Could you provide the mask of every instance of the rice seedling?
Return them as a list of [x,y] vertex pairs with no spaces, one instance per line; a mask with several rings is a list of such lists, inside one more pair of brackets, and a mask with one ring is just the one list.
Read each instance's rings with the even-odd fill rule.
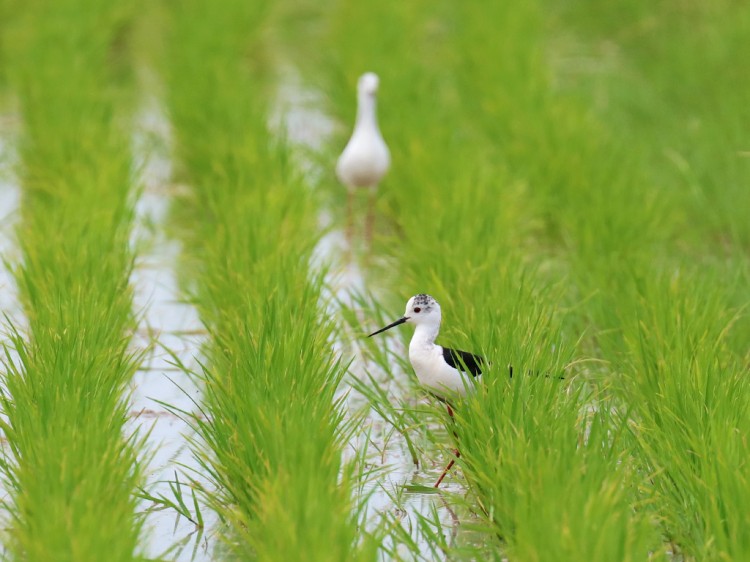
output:
[[136,456],[142,443],[136,435],[123,435],[127,409],[124,392],[138,362],[138,352],[130,349],[130,332],[135,324],[128,280],[133,258],[128,241],[132,215],[131,164],[127,136],[118,123],[120,93],[110,64],[132,5],[114,7],[86,1],[71,0],[62,2],[30,2],[6,11],[10,17],[3,22],[8,81],[18,99],[23,125],[19,149],[19,170],[22,198],[17,236],[21,254],[20,262],[13,265],[27,326],[11,326],[5,357],[2,427],[7,443],[1,467],[8,491],[9,527],[5,544],[9,558],[35,560],[134,560],[141,526],[133,493],[141,478]]
[[649,490],[664,521],[666,534],[687,556],[703,559],[743,559],[748,554],[748,544],[740,528],[747,524],[746,503],[749,489],[745,475],[746,444],[742,436],[748,429],[748,391],[742,358],[733,353],[725,341],[737,317],[726,301],[726,295],[716,289],[717,277],[688,270],[683,272],[661,273],[652,278],[636,277],[637,303],[633,310],[622,311],[623,330],[628,352],[623,358],[622,393],[633,409],[632,431],[636,440],[638,457],[649,477]]
[[[606,41],[617,56],[597,80],[607,107],[595,106],[603,121],[616,128],[631,142],[637,139],[653,184],[666,193],[678,205],[669,212],[679,219],[677,235],[699,251],[726,249],[732,242],[747,246],[747,199],[740,192],[750,170],[750,163],[743,153],[747,144],[744,132],[750,117],[743,95],[748,86],[748,77],[735,62],[748,54],[749,47],[744,39],[750,26],[750,12],[746,6],[729,2],[685,5],[677,1],[666,2],[657,7],[646,2],[634,1],[603,8],[583,1],[562,15],[588,52],[601,51]],[[576,81],[579,87],[588,87],[593,77],[581,72]]]
[[186,283],[210,335],[200,378],[204,388],[199,413],[189,418],[197,433],[194,452],[216,488],[208,491],[212,505],[227,526],[223,531],[227,555],[263,560],[294,559],[348,560],[372,558],[373,550],[357,531],[357,513],[353,500],[355,471],[342,461],[342,450],[351,431],[335,393],[344,369],[330,348],[332,323],[322,316],[323,272],[310,271],[310,260],[317,237],[314,200],[291,163],[287,146],[268,133],[268,63],[262,39],[267,3],[234,2],[221,4],[195,0],[164,13],[164,23],[169,32],[162,62],[181,178],[190,185],[190,194],[175,207],[175,226],[185,241]]
[[[653,11],[646,3],[634,2],[626,12],[622,7],[592,11],[586,17],[574,10],[568,22],[581,36],[586,49],[600,49],[605,36],[616,45],[618,56],[605,79],[595,78],[610,99],[605,112],[598,108],[601,120],[622,131],[623,138],[638,145],[639,181],[632,188],[663,201],[644,229],[646,242],[627,250],[628,259],[608,263],[600,272],[591,274],[591,262],[605,264],[602,259],[585,258],[579,267],[598,287],[607,287],[594,311],[598,324],[612,331],[598,342],[611,362],[619,397],[632,412],[633,455],[649,478],[644,494],[664,522],[664,533],[685,556],[700,559],[744,559],[747,546],[731,529],[745,521],[745,512],[735,503],[748,495],[742,460],[746,446],[735,439],[744,431],[747,393],[742,372],[747,360],[748,321],[741,309],[748,303],[746,244],[746,200],[736,192],[746,182],[750,168],[736,151],[743,141],[738,128],[748,121],[747,106],[736,97],[747,77],[736,75],[735,57],[746,45],[737,39],[750,29],[748,8],[729,4],[687,8],[670,1]],[[634,237],[618,233],[608,245],[610,255],[620,255]],[[584,75],[578,77],[578,86],[589,84],[592,78]],[[602,231],[592,227],[590,237]]]

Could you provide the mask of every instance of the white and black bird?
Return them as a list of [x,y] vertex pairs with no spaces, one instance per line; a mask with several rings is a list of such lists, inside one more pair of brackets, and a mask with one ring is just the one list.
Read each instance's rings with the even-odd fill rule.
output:
[[409,346],[409,359],[421,385],[441,399],[446,400],[452,397],[465,395],[466,391],[474,383],[473,379],[480,376],[485,362],[480,355],[436,345],[435,341],[439,333],[442,318],[440,305],[432,296],[424,294],[412,296],[407,303],[404,316],[385,327],[369,335],[371,337],[404,323],[415,323],[415,330]]
[[379,85],[379,77],[374,73],[368,72],[359,77],[357,89],[357,111],[354,129],[351,137],[339,158],[336,165],[336,176],[347,188],[347,237],[351,242],[353,231],[353,199],[355,190],[361,188],[369,189],[368,212],[365,225],[365,234],[367,242],[371,241],[374,218],[374,197],[377,186],[389,169],[391,161],[390,152],[378,127],[376,98]]
[[[439,333],[442,318],[440,304],[432,297],[425,294],[419,294],[410,298],[403,317],[368,336],[371,337],[404,323],[415,323],[415,330],[409,346],[409,359],[421,385],[446,404],[449,415],[454,416],[449,400],[453,397],[465,395],[467,391],[481,375],[485,360],[478,355],[437,345],[435,341]],[[438,487],[455,462],[454,458],[447,466],[434,486]],[[460,452],[456,449],[453,454],[459,458]]]

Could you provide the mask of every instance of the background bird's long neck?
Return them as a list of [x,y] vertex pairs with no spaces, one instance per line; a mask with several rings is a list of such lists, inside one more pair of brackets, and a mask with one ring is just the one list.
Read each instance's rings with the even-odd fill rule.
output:
[[416,326],[412,341],[412,345],[433,345],[438,335],[440,324],[420,324]]
[[355,128],[368,128],[378,130],[378,127],[376,113],[376,98],[372,95],[365,93],[360,93],[358,96],[357,115]]

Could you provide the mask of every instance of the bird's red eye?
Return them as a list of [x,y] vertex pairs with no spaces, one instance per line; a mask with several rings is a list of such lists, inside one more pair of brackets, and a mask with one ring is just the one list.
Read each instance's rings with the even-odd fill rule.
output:
[[415,313],[417,313],[421,312],[421,308],[419,307],[415,307],[414,310]]

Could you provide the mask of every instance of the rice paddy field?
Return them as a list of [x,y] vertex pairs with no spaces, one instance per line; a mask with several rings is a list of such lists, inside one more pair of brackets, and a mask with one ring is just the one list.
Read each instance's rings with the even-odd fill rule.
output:
[[[0,0],[0,292],[2,360],[0,394],[0,541],[3,559],[45,561],[189,560],[334,561],[750,561],[750,127],[750,4],[729,0],[463,2],[294,0],[121,0]],[[455,406],[455,418],[417,384],[406,353],[412,328],[398,328],[371,340],[365,336],[401,316],[406,299],[420,292],[434,296],[443,308],[442,344],[479,353],[490,360],[477,390]],[[347,194],[333,170],[355,119],[357,78],[367,70],[379,74],[378,116],[393,162],[375,197],[375,234],[369,244],[361,233],[368,197],[356,197],[353,240],[345,238]],[[457,446],[462,452],[439,491],[431,487]]]

